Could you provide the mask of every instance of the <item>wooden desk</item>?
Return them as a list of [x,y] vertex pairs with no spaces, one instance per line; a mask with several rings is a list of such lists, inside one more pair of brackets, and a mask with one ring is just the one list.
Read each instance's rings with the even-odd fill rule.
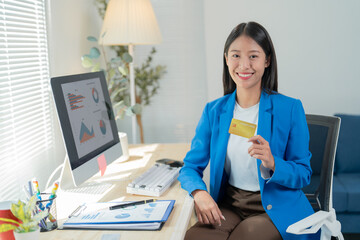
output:
[[[169,218],[163,227],[161,231],[110,231],[88,230],[56,230],[49,232],[40,234],[40,240],[74,240],[82,239],[101,240],[102,235],[106,233],[111,234],[118,233],[121,235],[120,240],[138,240],[149,239],[153,240],[176,239],[183,239],[185,233],[187,229],[190,218],[193,212],[193,199],[180,187],[180,183],[176,181],[171,188],[164,193],[159,199],[175,199],[176,201],[174,208]],[[125,201],[148,199],[153,197],[149,197],[127,194],[126,189],[127,184],[141,174],[147,169],[153,165],[156,160],[163,158],[167,158],[181,160],[184,158],[186,153],[190,148],[190,144],[150,144],[146,145],[134,145],[129,147],[130,156],[129,160],[121,163],[115,162],[109,165],[104,176],[105,178],[120,177],[110,181],[116,185],[113,189],[100,200],[101,202],[112,201],[119,198]],[[65,220],[59,219],[59,223]],[[95,178],[100,176],[95,176]],[[60,211],[61,209],[56,210]]]

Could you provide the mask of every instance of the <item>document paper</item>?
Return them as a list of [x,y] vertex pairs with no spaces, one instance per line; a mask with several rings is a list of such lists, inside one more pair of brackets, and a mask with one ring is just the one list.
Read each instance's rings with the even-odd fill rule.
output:
[[70,225],[105,224],[103,225],[112,224],[141,223],[148,223],[161,222],[166,221],[173,207],[175,200],[163,200],[140,205],[129,206],[129,207],[112,210],[108,210],[110,206],[118,205],[120,203],[93,203],[86,205],[82,206],[83,209],[78,213],[69,218],[64,224],[64,228]]

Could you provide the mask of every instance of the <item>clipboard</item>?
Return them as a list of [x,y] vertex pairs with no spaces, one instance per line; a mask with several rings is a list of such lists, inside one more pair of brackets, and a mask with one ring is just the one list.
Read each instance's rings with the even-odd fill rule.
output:
[[170,215],[175,204],[175,200],[160,200],[155,202],[132,206],[114,210],[109,210],[110,206],[118,205],[120,202],[112,202],[98,203],[84,204],[75,209],[74,211],[59,229],[77,229],[110,230],[160,230]]

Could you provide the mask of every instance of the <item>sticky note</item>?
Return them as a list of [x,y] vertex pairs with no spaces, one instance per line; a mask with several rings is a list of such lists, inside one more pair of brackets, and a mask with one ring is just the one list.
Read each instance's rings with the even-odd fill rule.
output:
[[230,123],[229,133],[247,138],[251,138],[255,133],[257,125],[252,123],[247,122],[236,119],[233,118],[231,124]]
[[104,175],[107,165],[106,159],[104,154],[103,154],[101,155],[97,158],[97,159],[101,175],[102,176]]

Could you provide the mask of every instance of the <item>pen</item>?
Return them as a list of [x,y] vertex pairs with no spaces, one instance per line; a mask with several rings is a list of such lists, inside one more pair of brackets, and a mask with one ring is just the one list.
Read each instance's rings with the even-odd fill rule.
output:
[[33,196],[34,192],[33,194],[32,182],[30,181],[28,181],[28,185],[29,189],[30,197]]
[[32,181],[35,192],[35,194],[36,194],[40,195],[40,191],[38,182],[36,178],[33,178]]
[[[39,186],[38,182],[36,178],[33,178],[32,181],[34,189],[36,195],[38,200],[41,201],[42,200],[41,198]],[[39,202],[39,208],[42,210],[44,210],[44,207],[41,202]]]
[[51,200],[47,203],[45,208],[48,209],[49,214],[48,217],[50,221],[54,223],[55,221],[56,223],[56,220],[50,212],[50,209],[53,203],[53,199],[55,198],[57,189],[58,189],[59,183],[58,181],[54,182],[53,188],[51,194],[49,198]]
[[59,184],[57,181],[55,182],[54,183],[53,188],[50,196],[49,199],[51,199],[47,204],[46,207],[47,209],[51,209],[50,208],[53,202],[53,200],[51,200],[56,196],[56,192],[58,188]]
[[116,209],[123,208],[131,206],[144,204],[154,202],[157,200],[155,199],[151,199],[149,200],[145,200],[133,202],[122,204],[116,205],[109,207],[110,210],[114,210]]

